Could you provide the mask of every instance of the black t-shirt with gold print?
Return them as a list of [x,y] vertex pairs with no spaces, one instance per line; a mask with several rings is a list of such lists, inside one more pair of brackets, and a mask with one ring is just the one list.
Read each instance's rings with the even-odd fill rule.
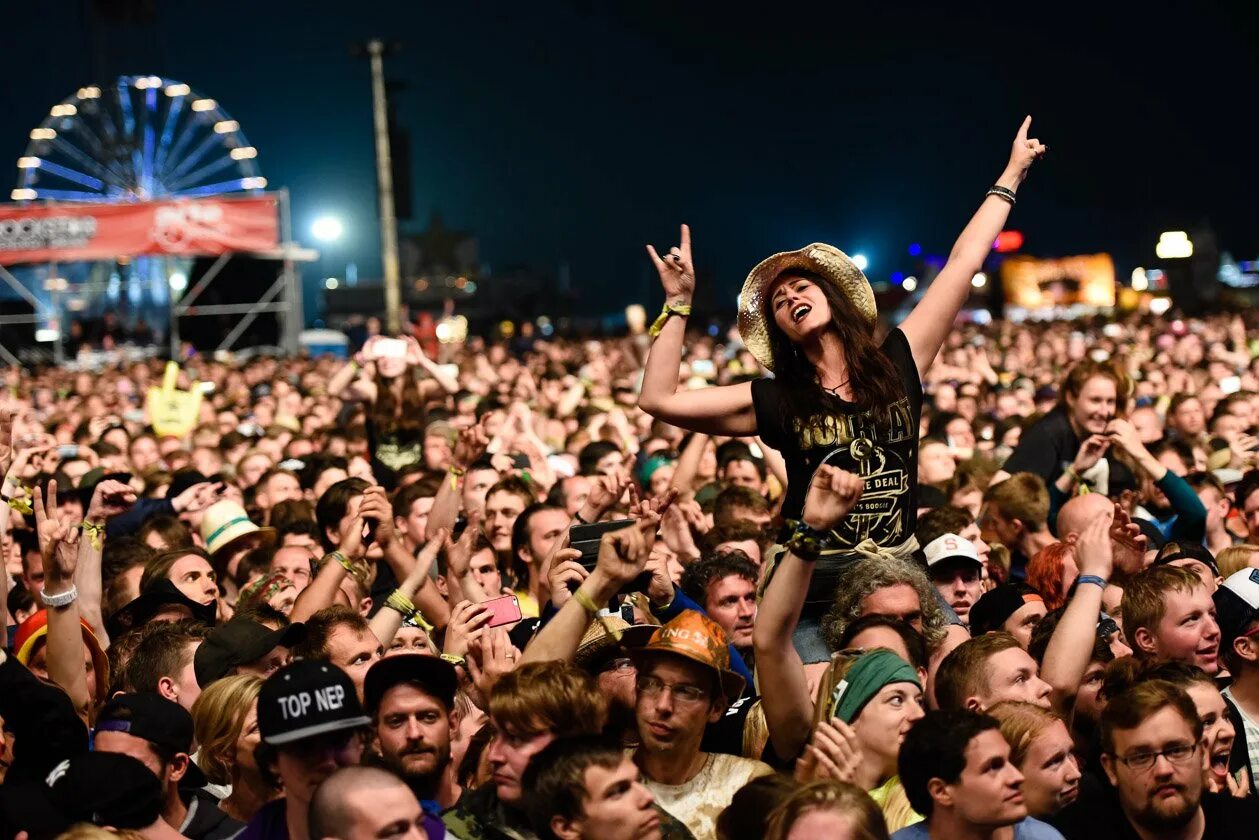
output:
[[881,547],[893,547],[912,536],[916,520],[918,434],[922,403],[921,383],[907,338],[900,329],[893,329],[881,345],[900,375],[904,396],[892,404],[863,409],[840,399],[840,411],[822,410],[808,417],[786,417],[782,386],[771,378],[752,382],[753,403],[760,437],[770,446],[780,451],[785,459],[789,481],[782,514],[788,519],[799,519],[810,480],[817,468],[825,463],[863,476],[866,490],[857,506],[833,532],[834,546],[842,556],[843,550],[868,538]]

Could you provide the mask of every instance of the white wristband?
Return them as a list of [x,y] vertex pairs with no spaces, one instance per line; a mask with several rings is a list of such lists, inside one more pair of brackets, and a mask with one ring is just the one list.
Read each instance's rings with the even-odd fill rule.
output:
[[40,599],[46,606],[56,608],[67,606],[78,598],[78,594],[77,586],[72,585],[68,590],[54,595],[48,595],[45,590],[40,589]]

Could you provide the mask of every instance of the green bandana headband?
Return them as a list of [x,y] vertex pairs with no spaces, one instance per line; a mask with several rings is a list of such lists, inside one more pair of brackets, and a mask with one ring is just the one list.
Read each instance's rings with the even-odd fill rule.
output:
[[889,650],[877,649],[860,656],[850,668],[844,678],[836,686],[832,695],[832,715],[847,723],[851,724],[870,700],[886,685],[901,682],[911,683],[922,690],[917,672],[899,656]]

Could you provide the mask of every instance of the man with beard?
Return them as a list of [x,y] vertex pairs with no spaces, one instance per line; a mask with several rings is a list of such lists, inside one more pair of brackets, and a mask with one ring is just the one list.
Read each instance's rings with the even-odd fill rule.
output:
[[372,759],[405,780],[428,814],[436,815],[457,803],[462,791],[455,779],[451,759],[451,732],[459,726],[454,704],[458,681],[454,666],[436,657],[419,654],[400,654],[379,660],[367,672],[365,683],[366,712],[372,717],[378,755]]
[[1203,790],[1202,722],[1189,695],[1175,685],[1161,680],[1150,680],[1136,684],[1109,701],[1101,716],[1102,766],[1115,790],[1091,796],[1083,794],[1054,821],[1066,838],[1158,838],[1164,840],[1207,840],[1251,836],[1259,814],[1257,801]]

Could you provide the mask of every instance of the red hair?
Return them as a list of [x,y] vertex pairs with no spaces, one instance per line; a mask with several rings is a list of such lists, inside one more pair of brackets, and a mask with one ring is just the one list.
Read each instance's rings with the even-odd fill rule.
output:
[[1042,549],[1029,560],[1026,571],[1026,582],[1042,596],[1047,610],[1052,611],[1065,605],[1068,585],[1064,580],[1064,568],[1068,559],[1073,560],[1073,547],[1067,543],[1055,542]]

